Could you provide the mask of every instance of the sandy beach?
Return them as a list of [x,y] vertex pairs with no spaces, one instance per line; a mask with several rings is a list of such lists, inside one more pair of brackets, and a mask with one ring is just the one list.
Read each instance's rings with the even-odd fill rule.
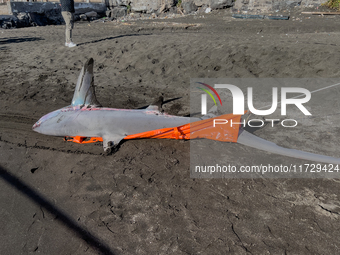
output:
[[[315,16],[301,15],[300,11],[290,12],[290,20],[243,20],[233,19],[229,10],[221,10],[209,14],[188,16],[176,19],[154,19],[119,22],[76,22],[73,35],[77,47],[69,48],[64,47],[65,26],[51,26],[0,30],[0,200],[0,254],[255,254],[339,254],[340,181],[336,179],[192,179],[189,172],[189,142],[172,140],[130,140],[122,143],[118,151],[106,156],[101,143],[82,145],[66,142],[62,138],[39,134],[32,131],[32,126],[41,116],[70,104],[78,76],[84,62],[91,57],[95,60],[94,72],[97,98],[104,107],[134,109],[147,106],[162,94],[166,100],[180,98],[163,105],[168,114],[183,116],[190,114],[189,95],[190,78],[340,78],[340,16]],[[300,130],[287,136],[282,130],[279,136],[261,129],[255,134],[266,139],[279,139],[285,145],[317,153],[325,152],[339,158],[339,124],[325,125],[320,130]],[[300,163],[304,161],[276,156],[236,144],[226,148],[232,159],[240,156],[250,165],[255,159],[274,164],[278,161]],[[340,86],[326,93],[339,96]],[[340,106],[334,102],[334,113]]]

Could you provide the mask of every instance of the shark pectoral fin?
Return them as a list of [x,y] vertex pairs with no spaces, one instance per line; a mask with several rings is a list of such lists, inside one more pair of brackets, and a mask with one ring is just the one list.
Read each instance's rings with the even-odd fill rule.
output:
[[238,143],[254,148],[273,153],[280,155],[296,158],[314,161],[316,162],[320,162],[332,164],[340,164],[340,158],[336,158],[328,156],[306,152],[294,149],[285,148],[278,145],[272,142],[265,140],[250,133],[244,130],[241,130],[237,142]]
[[108,153],[115,152],[113,151],[117,150],[119,143],[125,138],[121,136],[113,136],[107,137],[109,136],[104,136],[103,139],[103,147],[105,152]]

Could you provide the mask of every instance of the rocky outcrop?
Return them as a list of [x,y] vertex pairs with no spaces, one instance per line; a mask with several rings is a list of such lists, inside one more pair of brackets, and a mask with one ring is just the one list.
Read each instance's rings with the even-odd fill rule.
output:
[[[61,8],[59,3],[43,2],[9,2],[7,3],[10,15],[2,16],[0,19],[0,27],[4,28],[8,28],[34,26],[57,25],[64,24],[64,20],[61,14]],[[82,18],[86,20],[93,20],[104,16],[107,8],[105,4],[101,3],[75,3],[75,19],[79,20],[81,15],[83,15]]]
[[33,26],[57,25],[59,25],[65,23],[61,15],[61,14],[54,10],[50,10],[45,13],[39,13],[33,12],[29,13],[23,12],[18,13],[14,13],[14,15],[1,15],[0,18],[0,27],[5,29],[16,28],[26,27]]
[[111,9],[106,11],[106,15],[108,18],[115,19],[122,17],[125,17],[123,16],[127,15],[127,7],[123,6],[117,6],[119,7],[114,7]]
[[179,2],[176,0],[129,0],[131,1],[125,0],[106,0],[107,8],[112,9],[120,7],[126,7],[129,11],[134,12],[154,13],[154,12],[167,10],[175,6]]
[[[117,8],[126,7],[127,11],[130,12],[156,13],[169,12],[173,13],[182,12],[187,14],[195,12],[204,8],[203,12],[208,6],[215,6],[211,9],[219,9],[232,6],[233,0],[129,0],[104,0],[109,10],[112,10]],[[110,11],[108,15],[112,15],[112,12]]]
[[280,10],[287,10],[293,8],[297,6],[306,7],[315,7],[320,6],[327,0],[274,0],[270,1],[266,0],[236,0],[235,4],[234,4],[233,8],[241,12],[250,12],[254,13],[255,12],[259,13],[264,12],[270,12]]
[[280,10],[296,6],[312,7],[319,6],[326,0],[270,0],[272,1],[264,0],[105,0],[109,9],[113,9],[122,6],[126,7],[128,11],[134,12],[153,13],[153,12],[158,13],[177,10],[183,11],[185,13],[203,12],[209,7],[211,10],[228,8],[232,7],[239,10],[260,11],[271,11]]
[[12,27],[17,27],[18,21],[17,17],[13,15],[0,15],[0,28],[7,29],[14,28]]
[[[274,0],[270,1],[266,0],[104,0],[104,3],[75,3],[75,13],[76,20],[82,19],[88,21],[106,16],[111,19],[117,19],[125,16],[130,13],[135,13],[135,18],[138,15],[153,15],[157,16],[163,13],[180,14],[187,14],[196,13],[201,14],[208,13],[212,10],[217,9],[221,9],[233,7],[234,10],[241,12],[263,12],[287,9],[297,6],[311,7],[320,6],[324,0]],[[20,27],[36,25],[56,25],[64,23],[61,13],[60,4],[49,2],[7,2],[9,11],[12,16],[3,16],[0,20],[0,27],[5,28]]]
[[[60,11],[61,8],[59,3],[45,2],[9,2],[7,3],[9,12],[11,15],[16,15],[14,14],[22,12],[31,13],[37,13],[41,14],[46,13],[53,10],[61,12]],[[89,12],[94,11],[98,13],[105,13],[106,9],[106,5],[102,3],[75,3],[75,13],[78,14],[83,14]]]
[[210,4],[210,8],[215,9],[221,9],[233,6],[234,1],[232,0],[211,0]]
[[196,4],[192,1],[187,1],[189,2],[185,2],[182,4],[182,8],[183,8],[185,13],[191,13],[197,11],[198,8]]

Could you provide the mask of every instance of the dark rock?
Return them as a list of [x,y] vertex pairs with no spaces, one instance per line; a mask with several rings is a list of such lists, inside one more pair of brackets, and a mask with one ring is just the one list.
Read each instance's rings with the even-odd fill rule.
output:
[[[10,2],[9,6],[13,15],[1,15],[5,18],[0,18],[0,27],[6,28],[35,26],[58,25],[65,24],[64,20],[61,14],[61,9],[59,4],[45,3],[14,2]],[[103,17],[105,14],[106,7],[104,4],[94,3],[75,3],[75,20],[79,20],[81,14],[86,14],[86,19],[88,21]]]
[[59,3],[46,2],[42,3],[34,2],[17,2],[19,1],[13,2],[11,0],[8,4],[9,12],[14,15],[15,15],[15,13],[25,12],[28,13],[43,13],[48,10],[56,9],[60,9],[60,7]]
[[211,0],[210,7],[213,9],[221,9],[233,6],[233,0]]
[[26,27],[30,26],[30,19],[28,13],[22,12],[20,14],[19,12],[16,16],[18,20],[17,28],[18,27]]
[[80,16],[79,14],[79,19],[85,21],[87,21],[87,16],[85,14],[81,14]]
[[44,25],[59,25],[64,24],[64,20],[61,14],[61,10],[59,9],[54,9],[52,10],[48,10],[44,12],[44,14],[46,17],[49,23]]
[[[16,13],[24,12],[29,13],[37,13],[41,14],[46,13],[61,12],[60,3],[42,2],[8,2],[8,6],[10,13],[14,15]],[[87,12],[94,11],[101,15],[101,13],[105,14],[106,9],[106,5],[103,3],[87,3],[83,2],[79,3],[77,2],[73,5],[75,5],[75,14],[83,14]]]
[[81,2],[83,3],[75,3],[75,14],[84,14],[88,12],[94,11],[98,13],[99,16],[101,16],[105,15],[105,10],[106,12],[107,8],[105,4],[97,3],[85,3]]
[[30,20],[31,25],[36,26],[43,26],[48,25],[48,21],[47,17],[43,14],[37,13],[31,12],[33,13],[28,13]]
[[28,13],[30,25],[33,26],[38,26],[55,25],[59,25],[64,24],[64,20],[62,17],[60,10],[47,10],[46,12],[42,13],[35,13],[37,12]]
[[17,28],[33,26],[59,25],[64,23],[60,10],[56,9],[57,10],[47,10],[46,12],[42,13],[33,12],[27,13],[23,12],[17,13],[14,14],[16,15],[1,15],[0,22],[0,26],[3,28]]
[[98,16],[97,12],[93,11],[89,12],[86,12],[85,14],[87,18],[97,17]]
[[94,11],[90,11],[92,12],[86,12],[84,15],[86,16],[86,20],[89,21],[97,20],[99,17],[98,13]]
[[189,13],[197,11],[198,7],[196,6],[194,2],[190,1],[188,2],[186,2],[182,3],[182,6],[185,12],[185,13]]
[[13,15],[0,15],[0,27],[4,29],[8,29],[15,28],[17,27],[18,19]]

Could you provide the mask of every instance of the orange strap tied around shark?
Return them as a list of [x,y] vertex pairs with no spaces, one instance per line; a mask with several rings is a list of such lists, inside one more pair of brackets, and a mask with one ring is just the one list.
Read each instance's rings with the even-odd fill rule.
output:
[[[202,138],[226,142],[237,142],[240,125],[239,125],[242,115],[225,114],[217,117],[186,124],[178,127],[166,128],[159,129],[126,136],[124,140],[131,139],[152,138],[159,139],[182,139],[187,140],[191,139]],[[81,144],[88,143],[103,141],[102,137],[92,137],[88,139],[86,137],[76,136],[74,137],[65,137],[65,140],[70,141]]]

